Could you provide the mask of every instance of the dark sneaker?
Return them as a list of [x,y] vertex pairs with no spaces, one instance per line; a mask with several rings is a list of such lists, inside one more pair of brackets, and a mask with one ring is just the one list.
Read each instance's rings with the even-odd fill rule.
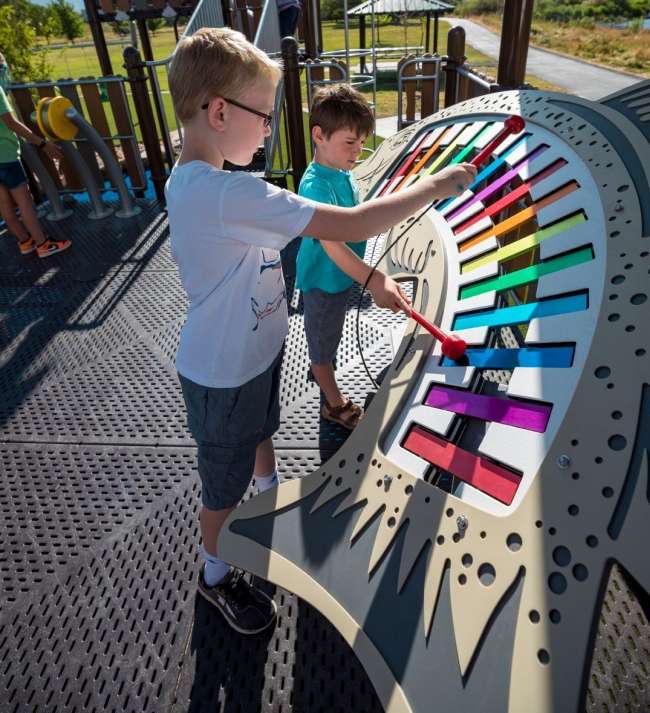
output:
[[258,588],[250,584],[243,578],[244,572],[236,568],[232,569],[221,582],[211,587],[206,584],[204,578],[204,567],[199,571],[198,584],[198,590],[200,594],[220,611],[230,626],[241,634],[252,635],[262,631],[272,624],[275,620],[277,608],[273,600],[266,594]]

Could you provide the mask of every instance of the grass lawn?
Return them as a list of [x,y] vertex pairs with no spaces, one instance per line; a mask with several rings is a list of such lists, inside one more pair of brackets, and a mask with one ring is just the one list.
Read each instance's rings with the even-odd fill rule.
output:
[[[621,29],[609,28],[597,25],[582,26],[555,22],[534,20],[531,29],[531,45],[554,50],[613,68],[639,74],[641,76],[650,76],[650,30]],[[495,15],[482,15],[469,18],[486,26],[493,31],[500,32],[501,26],[501,18]]]

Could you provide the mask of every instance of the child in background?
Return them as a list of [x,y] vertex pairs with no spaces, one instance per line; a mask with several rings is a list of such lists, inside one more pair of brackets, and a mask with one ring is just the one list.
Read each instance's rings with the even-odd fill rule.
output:
[[204,28],[178,42],[170,67],[169,85],[176,112],[184,127],[183,150],[165,186],[173,255],[190,304],[181,333],[176,363],[188,415],[188,425],[197,443],[198,471],[201,480],[202,506],[200,517],[203,562],[198,577],[198,591],[239,633],[255,634],[273,623],[276,611],[275,602],[217,555],[219,530],[245,493],[253,475],[260,492],[276,485],[278,479],[272,436],[279,426],[279,384],[283,345],[288,329],[286,294],[279,253],[295,236],[305,233],[330,241],[360,241],[384,231],[409,216],[435,198],[459,194],[472,182],[475,169],[461,165],[419,181],[407,190],[351,208],[316,203],[272,185],[245,172],[223,171],[224,161],[246,166],[265,137],[270,135],[276,89],[281,73],[278,64],[230,28]]
[[[342,394],[336,381],[333,363],[342,334],[348,300],[354,283],[364,284],[372,268],[363,262],[366,242],[334,243],[303,236],[297,259],[297,286],[302,292],[304,308],[304,321],[312,373],[324,396],[322,417],[352,431],[362,418],[362,408]],[[320,202],[349,207],[359,204],[357,187],[351,172],[374,125],[372,111],[363,95],[346,83],[320,89],[314,97],[310,115],[310,129],[315,151],[313,161],[308,167],[300,183],[299,194]],[[409,308],[409,300],[397,283],[376,269],[367,287],[376,304],[395,311]]]
[[[17,238],[21,254],[26,255],[35,251],[40,259],[67,249],[71,244],[70,240],[55,240],[47,236],[41,227],[27,182],[27,177],[20,161],[20,137],[42,149],[52,158],[62,158],[61,152],[55,145],[33,132],[29,128],[14,117],[4,87],[8,83],[9,69],[4,56],[0,52],[0,215],[13,235]],[[20,217],[16,213],[16,207],[20,212]]]

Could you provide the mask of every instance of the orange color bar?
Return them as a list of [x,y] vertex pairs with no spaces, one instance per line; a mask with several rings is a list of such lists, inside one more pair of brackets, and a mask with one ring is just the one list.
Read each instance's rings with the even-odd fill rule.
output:
[[452,125],[446,128],[418,162],[402,179],[400,182],[391,192],[395,192],[399,190],[401,185],[413,175],[419,172],[424,165],[428,162],[440,145],[443,139],[448,132]]

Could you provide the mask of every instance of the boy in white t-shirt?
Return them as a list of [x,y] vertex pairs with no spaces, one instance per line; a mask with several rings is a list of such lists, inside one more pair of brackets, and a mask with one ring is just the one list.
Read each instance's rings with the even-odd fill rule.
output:
[[[181,335],[176,364],[188,413],[188,424],[198,444],[198,468],[202,486],[201,528],[203,563],[198,580],[198,591],[221,612],[231,626],[245,635],[260,632],[274,621],[276,608],[272,600],[217,556],[217,537],[226,518],[241,499],[254,473],[260,492],[278,483],[272,437],[279,425],[279,373],[284,339],[288,329],[287,305],[279,252],[296,235],[307,234],[327,241],[361,241],[390,228],[433,199],[461,194],[476,175],[473,167],[462,164],[420,180],[410,189],[351,208],[315,203],[241,172],[223,171],[224,161],[246,166],[265,136],[270,133],[276,86],[281,74],[279,66],[234,30],[213,28],[200,30],[178,44],[170,67],[169,84],[175,108],[185,130],[182,153],[165,186],[173,253],[190,303]],[[385,283],[383,301],[396,311],[407,306],[392,280]]]

